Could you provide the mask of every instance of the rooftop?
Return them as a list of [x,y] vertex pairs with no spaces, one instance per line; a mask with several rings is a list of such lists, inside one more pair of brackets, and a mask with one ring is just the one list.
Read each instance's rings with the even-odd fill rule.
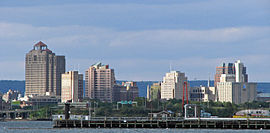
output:
[[41,41],[39,41],[39,42],[35,44],[33,50],[39,50],[44,51],[51,52],[53,51],[49,50],[47,45]]
[[41,41],[40,41],[33,46],[35,47],[46,47],[48,46]]

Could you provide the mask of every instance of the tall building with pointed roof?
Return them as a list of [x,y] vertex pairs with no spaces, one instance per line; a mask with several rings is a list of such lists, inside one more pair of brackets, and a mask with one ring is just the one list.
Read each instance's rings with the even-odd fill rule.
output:
[[26,54],[25,63],[25,95],[38,95],[42,96],[47,94],[52,95],[60,96],[61,94],[61,74],[66,72],[65,71],[65,56],[57,56],[50,50],[49,50],[47,45],[40,41],[36,44],[35,44],[33,48],[30,52]]

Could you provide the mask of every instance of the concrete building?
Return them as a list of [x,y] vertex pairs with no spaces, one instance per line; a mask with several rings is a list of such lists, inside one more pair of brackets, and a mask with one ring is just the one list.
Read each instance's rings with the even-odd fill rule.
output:
[[36,95],[32,95],[24,96],[24,97],[19,99],[20,102],[21,100],[21,105],[20,105],[21,107],[28,106],[34,106],[33,109],[37,109],[42,107],[44,106],[53,105],[57,105],[60,101],[61,103],[61,97],[59,96],[49,96],[49,93],[46,94],[48,95],[40,96]]
[[248,82],[248,75],[246,73],[246,67],[244,67],[244,64],[239,60],[238,60],[234,63],[235,69],[235,78],[236,82]]
[[147,87],[147,97],[148,101],[157,100],[161,99],[161,83],[152,83],[154,84],[150,86],[152,87],[148,86]]
[[9,91],[2,96],[2,98],[5,102],[9,102],[13,100],[17,100],[19,96],[20,92],[16,90],[13,90],[9,89]]
[[[164,78],[163,76],[163,80],[161,84],[161,99],[167,99],[165,100],[174,99],[182,99],[183,93],[183,87],[185,80],[187,83],[187,77],[185,77],[185,73],[182,73],[178,71],[172,71],[168,73],[167,72]],[[187,92],[189,93],[189,91]],[[189,96],[189,94],[187,95]]]
[[234,64],[230,63],[229,63],[227,67],[224,64],[226,63],[223,63],[223,67],[217,67],[216,78],[220,78],[219,79],[215,79],[216,91],[217,96],[216,96],[218,101],[225,102],[230,102],[238,104],[256,100],[257,92],[257,84],[255,83],[248,83],[248,75],[246,71],[246,68],[243,63],[239,60],[237,60]]
[[220,79],[219,83],[220,82],[236,82],[235,75],[233,74],[221,74]]
[[112,102],[113,100],[113,89],[115,84],[115,80],[114,69],[110,69],[109,66],[110,65],[102,65],[100,62],[93,65],[88,69],[86,70],[85,75],[85,97],[88,97],[92,99],[98,99],[105,102]]
[[47,45],[40,41],[36,44],[35,44],[33,48],[30,52],[26,54],[25,63],[25,95],[37,95],[44,96],[48,91],[51,95],[55,95],[60,96],[61,94],[61,74],[65,72],[65,57],[63,56],[56,56],[52,51],[48,49]]
[[199,101],[204,102],[215,101],[216,92],[215,87],[205,87],[201,86],[199,87],[191,87],[190,90],[190,100],[193,101]]
[[223,102],[230,102],[232,103],[239,104],[247,102],[251,102],[255,100],[256,100],[257,92],[257,84],[255,83],[236,82],[219,82],[217,83],[218,95],[218,101]]
[[83,74],[79,74],[79,72],[77,71],[70,71],[63,74],[62,73],[62,77],[61,100],[62,102],[66,102],[70,100],[73,102],[78,102],[82,100],[83,98]]
[[234,63],[228,63],[227,65],[224,63],[223,62],[221,66],[216,67],[215,82],[215,87],[217,87],[217,82],[220,82],[220,78],[222,74],[231,75],[235,75],[235,82],[248,82],[248,76],[246,72],[246,68],[243,63],[239,60],[238,60]]
[[113,95],[113,101],[131,101],[135,100],[136,97],[139,97],[139,89],[136,84],[136,82],[122,82],[122,85],[116,85],[114,86]]

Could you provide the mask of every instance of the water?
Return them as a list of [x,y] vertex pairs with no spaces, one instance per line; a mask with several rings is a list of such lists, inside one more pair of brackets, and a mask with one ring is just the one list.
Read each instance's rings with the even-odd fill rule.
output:
[[88,129],[90,128],[82,129],[56,129],[52,128],[52,122],[31,121],[16,121],[12,122],[0,122],[0,133],[89,133],[87,132],[95,133],[214,133],[212,132],[219,133],[232,133],[230,132],[239,133],[244,133],[242,132],[248,133],[252,133],[256,132],[261,133],[266,133],[270,132],[270,130],[231,130],[211,129]]

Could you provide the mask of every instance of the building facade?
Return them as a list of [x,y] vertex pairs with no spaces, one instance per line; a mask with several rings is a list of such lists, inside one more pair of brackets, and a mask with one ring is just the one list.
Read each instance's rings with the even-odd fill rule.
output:
[[113,95],[113,101],[134,101],[136,97],[139,97],[139,89],[136,84],[136,82],[122,82],[122,85],[116,85],[114,86]]
[[47,94],[45,93],[48,92],[52,95],[60,96],[61,94],[61,74],[65,72],[65,57],[63,56],[56,56],[52,51],[48,49],[47,45],[40,41],[36,44],[35,44],[33,49],[28,53],[26,54],[25,63],[25,95],[38,95],[42,96]]
[[157,100],[161,99],[161,83],[153,83],[153,85],[149,86],[147,86],[147,97],[148,101]]
[[79,72],[77,71],[70,71],[63,74],[62,75],[62,79],[61,100],[62,102],[66,102],[71,100],[73,102],[78,102],[82,100],[83,98],[83,74],[79,74]]
[[113,100],[113,89],[115,84],[115,80],[114,69],[110,69],[109,66],[110,65],[102,65],[100,62],[93,65],[88,69],[86,70],[85,75],[85,97],[88,97],[92,99],[98,99],[105,102],[112,102]]
[[[217,100],[221,102],[229,102],[238,104],[242,103],[249,102],[256,100],[257,92],[257,84],[255,83],[248,83],[248,75],[246,71],[246,67],[244,65],[240,60],[237,60],[234,64],[230,63],[229,68],[233,71],[228,72],[218,73],[219,75],[219,80],[215,80],[216,88]],[[225,70],[227,69],[225,66]]]
[[220,78],[222,74],[230,75],[234,75],[235,77],[235,82],[248,82],[248,76],[246,72],[246,68],[243,63],[239,60],[238,60],[234,63],[227,63],[229,64],[222,63],[222,65],[217,67],[216,68],[215,80],[214,84],[216,88],[217,87],[217,83],[220,82]]
[[202,86],[198,87],[191,87],[190,90],[190,100],[193,101],[199,101],[204,102],[215,101],[215,95],[216,97],[215,91],[216,93],[215,87],[207,87]]
[[247,102],[251,102],[255,100],[256,100],[257,94],[257,84],[255,83],[234,82],[219,82],[217,83],[218,95],[218,101],[223,102],[230,102],[232,103],[239,104]]
[[[167,99],[165,100],[174,99],[182,99],[183,95],[183,90],[184,82],[187,82],[187,76],[186,78],[185,73],[182,73],[178,71],[172,71],[168,73],[167,72],[164,78],[163,76],[163,80],[161,84],[161,99]],[[189,93],[189,91],[187,92]],[[189,96],[189,94],[187,95]]]
[[21,95],[19,91],[15,90],[13,90],[9,89],[9,91],[3,95],[2,99],[7,102],[9,102],[13,100],[18,100],[18,97]]

